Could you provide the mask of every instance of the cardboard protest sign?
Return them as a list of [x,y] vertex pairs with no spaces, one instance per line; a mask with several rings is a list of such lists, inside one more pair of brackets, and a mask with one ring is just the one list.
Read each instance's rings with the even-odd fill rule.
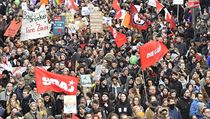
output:
[[102,33],[103,31],[103,16],[102,12],[98,11],[95,12],[90,14],[90,24],[91,32],[94,33]]
[[4,32],[4,36],[15,37],[15,36],[20,28],[21,24],[21,21],[17,21],[14,19],[13,19],[10,24],[5,33]]
[[91,79],[91,75],[80,75],[80,82],[83,87],[91,87],[92,83]]
[[77,113],[77,106],[76,95],[65,95],[64,98],[64,113],[67,114],[73,113]]
[[53,34],[56,35],[64,35],[65,31],[65,17],[63,16],[55,16],[54,19],[53,30]]
[[50,25],[49,25],[47,17],[47,13],[44,5],[43,5],[35,12],[34,12],[26,10],[23,11],[22,25],[21,30],[21,35],[20,40],[23,41],[31,39],[36,39],[44,37],[49,36],[50,29]]
[[65,18],[65,25],[66,27],[70,25],[70,24],[74,22],[74,14],[68,13],[66,13],[64,14]]
[[173,0],[173,4],[178,5],[182,5],[184,2],[184,0]]

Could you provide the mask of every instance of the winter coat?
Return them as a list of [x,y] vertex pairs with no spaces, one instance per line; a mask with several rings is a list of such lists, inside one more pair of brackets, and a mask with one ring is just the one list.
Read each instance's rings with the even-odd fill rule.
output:
[[182,118],[185,119],[189,119],[190,117],[189,116],[190,106],[192,102],[192,100],[190,99],[186,99],[182,97],[182,98],[179,99],[177,103],[177,107],[179,108],[182,115]]
[[182,117],[180,111],[177,107],[175,107],[172,109],[169,108],[169,116],[173,118],[171,119],[182,119]]
[[22,113],[25,114],[29,112],[30,111],[30,107],[29,106],[31,102],[34,102],[33,97],[32,99],[31,93],[29,96],[22,99],[21,103]]
[[116,105],[115,109],[115,113],[119,115],[120,115],[124,113],[128,115],[128,116],[132,116],[132,109],[130,104],[129,101],[121,102],[120,100]]

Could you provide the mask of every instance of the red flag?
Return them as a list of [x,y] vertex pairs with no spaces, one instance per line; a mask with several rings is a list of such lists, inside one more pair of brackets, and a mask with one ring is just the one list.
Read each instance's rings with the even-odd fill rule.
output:
[[118,0],[114,0],[112,4],[112,6],[116,11],[116,13],[115,18],[118,19],[122,16],[122,14],[120,6]]
[[110,27],[110,31],[115,39],[115,40],[117,47],[120,47],[125,44],[127,40],[126,35],[116,31],[117,30],[112,27]]
[[59,74],[55,74],[47,71],[43,69],[39,68],[36,67],[35,70],[36,84],[37,88],[37,92],[41,94],[42,93],[46,92],[46,91],[63,92],[69,95],[76,95],[77,91],[77,87],[79,79],[77,77],[65,76]]
[[144,45],[139,47],[140,56],[141,60],[141,64],[142,70],[144,70],[148,67],[154,64],[160,60],[168,51],[167,47],[161,42],[159,41],[151,41],[149,42]]
[[73,1],[75,0],[65,0],[65,5],[68,10],[72,9],[76,11],[80,10],[79,9],[78,5]]
[[80,119],[76,116],[74,115],[76,114],[72,114],[72,119]]
[[173,16],[169,13],[169,12],[166,8],[164,9],[165,13],[165,20],[170,23],[170,29],[174,29],[176,26],[175,20]]
[[162,5],[158,0],[156,0],[156,9],[158,14],[164,7],[163,3]]
[[130,22],[132,27],[135,28],[137,28],[143,30],[147,30],[148,28],[149,22],[143,18],[143,16],[139,14],[136,8],[132,2],[130,5],[130,12],[131,18]]

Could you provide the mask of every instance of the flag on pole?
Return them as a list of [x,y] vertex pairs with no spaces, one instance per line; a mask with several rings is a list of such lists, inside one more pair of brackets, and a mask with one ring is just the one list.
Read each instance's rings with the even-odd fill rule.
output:
[[160,60],[168,51],[167,47],[161,42],[159,41],[151,41],[147,43],[142,46],[139,47],[139,51],[140,55],[141,63],[142,70],[144,70],[149,67],[151,66]]
[[47,0],[40,0],[40,4],[42,5],[43,4],[48,5],[49,1]]
[[173,14],[172,16],[166,8],[164,9],[165,13],[165,21],[169,22],[170,24],[170,29],[174,29],[176,26],[175,20]]
[[119,2],[117,1],[119,0],[113,0],[112,6],[116,12],[115,18],[118,19],[122,16],[122,14]]
[[129,27],[130,21],[130,16],[131,18],[130,14],[126,13],[121,23],[121,27],[122,26],[129,28],[130,26]]
[[147,30],[150,23],[149,21],[144,18],[141,14],[139,14],[136,8],[132,2],[130,5],[130,15],[131,15],[130,19],[130,23],[133,28],[137,28],[141,30]]
[[63,2],[63,0],[54,0],[55,4],[58,5],[62,4]]
[[159,13],[164,7],[164,5],[157,0],[156,1],[156,10],[158,14],[159,14]]
[[110,26],[110,31],[112,34],[115,40],[117,47],[120,47],[125,44],[127,40],[126,35],[119,32],[117,32],[117,30]]
[[78,5],[73,1],[75,0],[65,0],[65,7],[69,10],[74,9],[72,10],[78,11],[79,9]]
[[40,94],[49,91],[59,92],[63,92],[69,95],[76,95],[77,91],[77,89],[79,78],[70,76],[66,76],[49,72],[41,68],[36,67],[35,70],[36,83],[37,91]]

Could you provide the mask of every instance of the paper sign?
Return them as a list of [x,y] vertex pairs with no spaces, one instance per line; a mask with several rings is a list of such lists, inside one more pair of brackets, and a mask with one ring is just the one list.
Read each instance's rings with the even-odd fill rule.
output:
[[91,75],[80,75],[80,82],[83,87],[91,87],[92,83],[91,79]]
[[10,24],[5,33],[4,32],[4,36],[15,37],[15,36],[20,28],[21,26],[21,21],[17,21],[14,19],[13,19]]
[[112,25],[112,18],[110,17],[103,17],[103,24],[111,26],[109,25]]
[[54,19],[53,30],[53,34],[56,35],[64,35],[65,31],[65,17],[63,16],[55,16]]
[[149,0],[148,5],[155,7],[156,7],[156,3],[155,0]]
[[91,10],[90,12],[91,9],[88,7],[82,7],[81,12],[82,16],[86,16],[90,14]]
[[184,0],[173,0],[173,4],[178,5],[182,5],[184,2]]
[[22,2],[21,4],[22,10],[28,10],[27,3],[26,2]]
[[36,39],[44,37],[49,36],[49,34],[51,27],[50,29],[50,24],[48,22],[47,13],[44,5],[43,5],[35,12],[34,12],[26,10],[23,11],[22,25],[21,30],[21,35],[20,40],[23,41],[31,39]]
[[77,113],[77,106],[76,95],[65,95],[64,98],[64,113],[67,114],[73,113]]
[[101,78],[102,66],[103,65],[97,65],[95,69],[95,75],[93,79],[94,80],[99,80]]
[[65,25],[66,27],[70,25],[70,24],[74,22],[74,14],[68,13],[66,13],[62,16],[65,16]]
[[103,16],[102,12],[98,11],[97,12],[91,13],[90,16],[90,23],[91,33],[102,33],[103,31]]

